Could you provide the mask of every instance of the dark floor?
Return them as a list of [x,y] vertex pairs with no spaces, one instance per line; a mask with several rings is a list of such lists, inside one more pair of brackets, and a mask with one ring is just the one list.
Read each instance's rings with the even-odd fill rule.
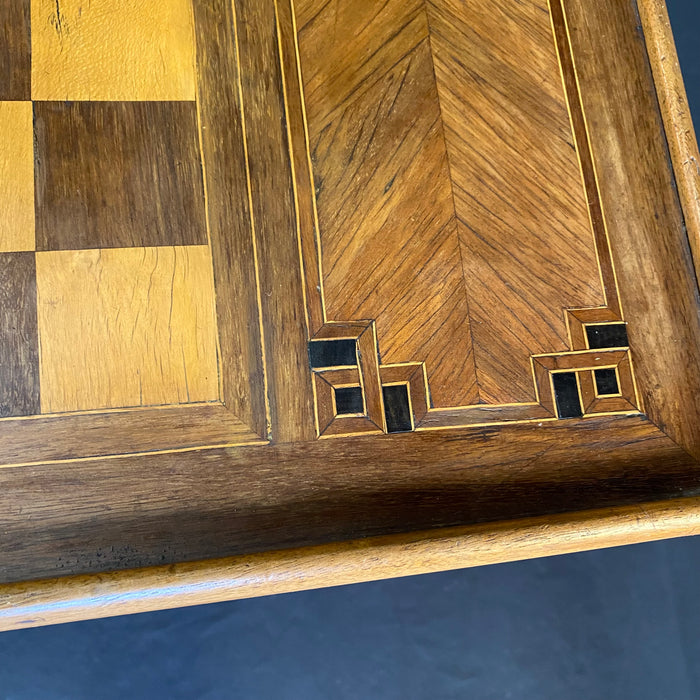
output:
[[[0,634],[0,700],[181,700],[444,700],[700,700],[700,537],[547,559],[210,606]],[[700,115],[700,0],[668,0],[690,100],[694,113]]]
[[700,696],[700,537],[432,575],[180,610],[0,634],[0,698],[11,700],[235,699],[256,700],[503,700],[697,700]]
[[[696,124],[700,123],[700,0],[666,0],[670,16],[682,69],[691,110],[695,117]],[[696,131],[700,132],[700,127],[696,127]]]

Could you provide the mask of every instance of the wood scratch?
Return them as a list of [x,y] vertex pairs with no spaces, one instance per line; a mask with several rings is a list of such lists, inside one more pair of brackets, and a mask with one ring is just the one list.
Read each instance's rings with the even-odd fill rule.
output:
[[56,10],[55,17],[50,18],[51,24],[56,31],[62,41],[64,33],[68,35],[68,25],[65,18],[62,14],[60,4],[60,0],[55,0],[55,4]]

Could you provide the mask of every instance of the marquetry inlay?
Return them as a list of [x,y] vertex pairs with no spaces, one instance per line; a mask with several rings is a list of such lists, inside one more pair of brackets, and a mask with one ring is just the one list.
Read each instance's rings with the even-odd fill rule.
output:
[[[58,434],[70,419],[71,447],[49,447],[45,458],[58,460],[139,450],[142,443],[154,451],[501,424],[639,412],[632,361],[571,52],[559,0],[494,1],[487,13],[455,0],[390,0],[384,3],[301,0],[176,0],[166,3],[23,0],[1,14],[13,58],[0,92],[0,430],[16,440],[5,458],[9,464],[30,461],[33,425]],[[152,442],[135,437],[136,426],[156,432]]]
[[[6,47],[12,54],[8,79],[0,84],[0,464],[138,452],[266,442],[264,386],[254,389],[264,398],[252,398],[252,364],[263,362],[255,334],[259,321],[254,254],[230,236],[231,221],[222,222],[207,195],[224,205],[218,191],[234,189],[218,175],[224,166],[244,184],[233,195],[249,202],[244,165],[232,165],[233,154],[246,149],[232,128],[228,145],[210,142],[205,128],[229,122],[208,96],[219,93],[206,71],[197,68],[197,53],[210,21],[203,4],[185,0],[164,3],[21,0],[0,11]],[[236,201],[227,206],[250,216]],[[251,314],[246,293],[256,306]]]
[[[558,1],[535,0],[522,4],[492,2],[488,13],[451,0],[418,0],[371,5],[296,1],[293,33],[288,39],[300,56],[300,76],[287,74],[287,97],[304,112],[304,130],[289,129],[292,148],[296,150],[300,223],[319,436],[361,433],[550,420],[638,410],[629,349],[569,45]],[[336,343],[347,356],[350,338],[357,338],[357,362],[343,361],[338,369],[317,366],[313,354],[342,328],[355,330]],[[362,412],[339,411],[334,396],[347,385],[366,393]],[[620,329],[614,346],[590,342],[597,329]],[[391,414],[398,410],[411,418],[388,425]],[[370,327],[376,345],[361,344]],[[510,33],[507,52],[503,43],[504,30]]]

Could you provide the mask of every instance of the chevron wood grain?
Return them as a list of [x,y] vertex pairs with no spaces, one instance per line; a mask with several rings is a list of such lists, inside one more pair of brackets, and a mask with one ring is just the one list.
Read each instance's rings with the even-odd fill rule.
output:
[[458,0],[428,0],[427,5],[438,88],[449,156],[462,253],[471,307],[477,374],[482,398],[490,403],[524,401],[534,398],[528,374],[530,356],[541,349],[566,350],[566,331],[562,308],[605,304],[584,190],[546,0],[530,0],[520,3],[492,1],[487,12]]
[[354,98],[359,96],[391,67],[414,50],[428,35],[428,28],[422,0],[389,0],[379,3],[368,0],[345,2],[341,0],[302,0],[294,3],[299,38],[300,60],[303,73],[309,126],[324,125],[330,121],[333,113]]
[[[470,404],[477,400],[466,291],[462,271],[448,164],[427,38],[413,51],[341,111],[336,111],[337,119],[318,130],[311,125],[312,160],[315,174],[327,314],[334,319],[375,318],[383,361],[387,363],[419,360],[427,362],[435,406]],[[405,118],[415,104],[421,105],[410,119]]]
[[[376,318],[381,357],[386,362],[425,361],[434,407],[535,401],[529,356],[543,351],[568,349],[564,308],[605,305],[594,239],[547,4],[534,0],[519,4],[493,3],[488,13],[455,0],[394,4],[328,2],[321,4],[298,1],[299,44],[316,200],[326,312],[332,319]],[[359,41],[346,29],[349,21],[356,23]]]

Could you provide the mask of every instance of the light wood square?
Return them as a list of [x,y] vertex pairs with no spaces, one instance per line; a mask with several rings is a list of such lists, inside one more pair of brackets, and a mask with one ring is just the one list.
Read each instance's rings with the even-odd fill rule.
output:
[[219,399],[215,307],[210,252],[208,246],[190,246],[48,252],[37,253],[37,278],[41,403],[42,413],[138,406],[178,404],[215,400]]
[[34,166],[32,112],[32,102],[0,102],[0,252],[14,252],[34,250],[35,244],[34,194]]
[[32,100],[193,100],[195,96],[193,19],[191,0],[62,0],[31,0],[32,76]]

